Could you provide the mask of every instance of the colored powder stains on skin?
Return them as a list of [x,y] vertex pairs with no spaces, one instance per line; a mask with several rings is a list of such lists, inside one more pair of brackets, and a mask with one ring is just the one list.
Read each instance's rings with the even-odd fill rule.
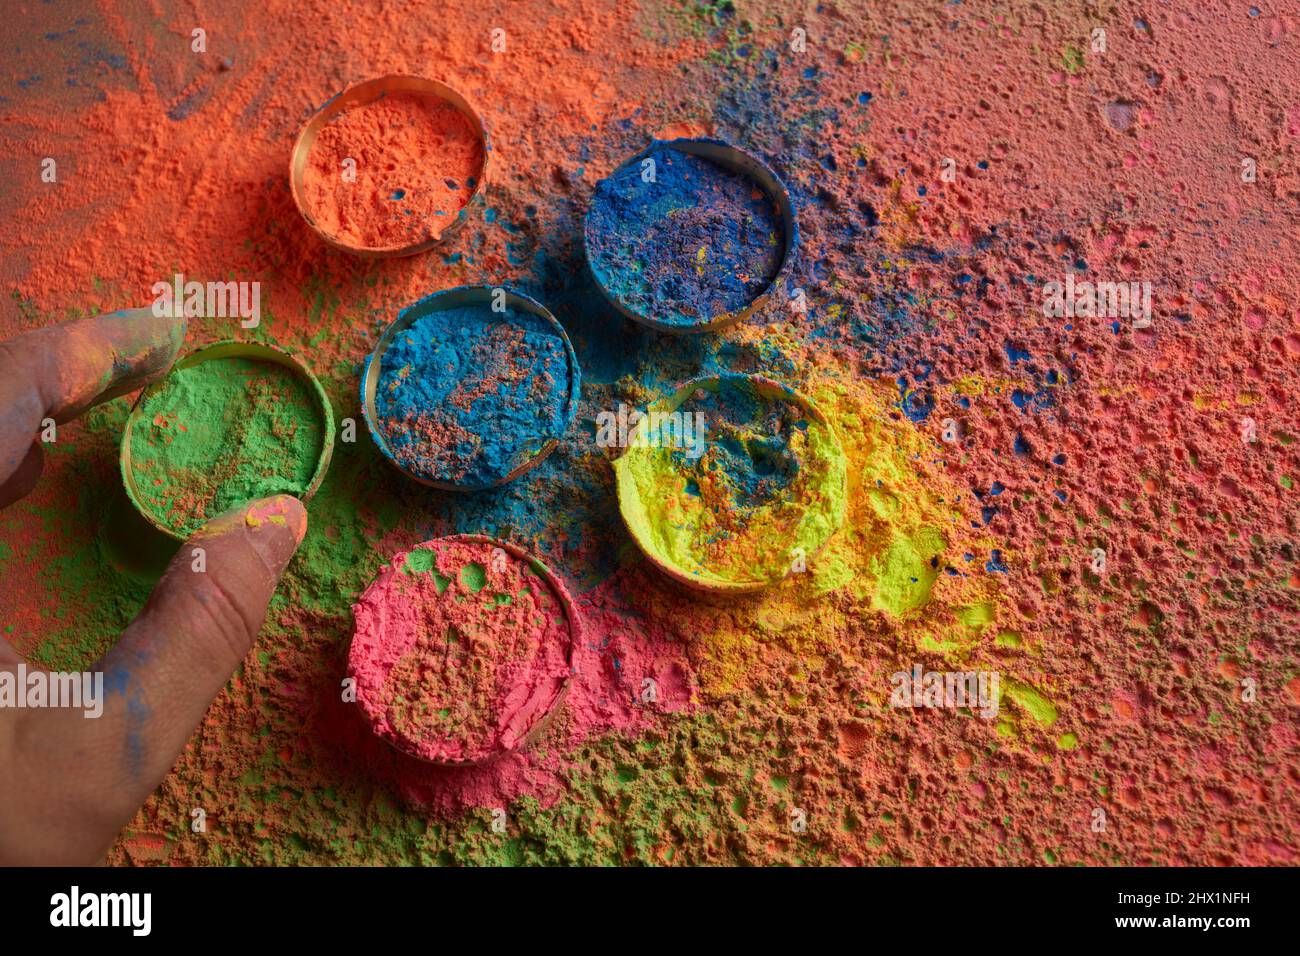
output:
[[134,418],[130,431],[131,473],[138,501],[158,522],[186,537],[216,516],[250,501],[278,494],[303,495],[311,483],[324,447],[325,427],[319,406],[309,383],[279,363],[236,357],[211,359],[175,371],[160,387],[146,395]]
[[[659,444],[634,445],[615,464],[622,511],[639,542],[658,558],[704,585],[768,583],[782,579],[798,561],[818,551],[841,524],[844,512],[845,460],[833,431],[796,401],[764,395],[747,376],[727,375],[693,390],[674,409],[668,402],[651,407],[704,426],[688,444],[659,428]],[[640,435],[650,435],[652,418],[642,419]]]
[[572,417],[579,373],[557,328],[539,316],[511,309],[496,313],[485,304],[428,313],[396,337],[382,356],[376,397],[380,431],[397,461],[408,470],[428,480],[477,489],[499,484],[537,458],[565,433]]
[[[321,229],[339,242],[369,248],[395,248],[439,238],[469,201],[482,175],[484,156],[482,141],[468,119],[452,106],[413,95],[394,94],[344,112],[320,130],[312,146],[303,175],[303,186],[310,214]],[[343,174],[355,169],[354,182]]]
[[746,307],[774,281],[783,258],[784,228],[772,199],[752,180],[701,157],[666,147],[651,151],[645,159],[654,163],[652,182],[645,161],[630,163],[596,186],[586,221],[587,252],[592,269],[601,285],[628,310],[656,322],[685,329]]
[[413,757],[437,763],[479,762],[519,747],[557,704],[568,677],[572,638],[569,618],[553,587],[528,563],[489,543],[443,540],[397,555],[354,605],[355,630],[349,654],[349,675],[356,680],[357,701],[376,735]]

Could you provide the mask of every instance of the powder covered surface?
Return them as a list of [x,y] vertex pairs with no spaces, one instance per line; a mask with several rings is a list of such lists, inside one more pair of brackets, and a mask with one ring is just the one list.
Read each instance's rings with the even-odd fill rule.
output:
[[130,433],[131,467],[138,500],[159,522],[186,537],[211,518],[250,501],[282,493],[301,496],[310,485],[322,453],[325,425],[318,399],[309,382],[276,362],[225,356],[176,370],[143,400]]
[[310,150],[303,176],[304,193],[312,218],[323,231],[340,242],[368,248],[394,248],[439,238],[468,202],[482,174],[484,159],[482,141],[468,119],[453,106],[406,93],[390,94],[340,114],[320,130]]
[[517,748],[555,705],[568,675],[572,641],[571,624],[557,594],[533,566],[485,542],[435,541],[396,556],[354,605],[355,629],[349,653],[349,675],[356,679],[356,697],[375,734],[412,756],[429,761],[449,763],[481,761]]
[[376,396],[380,430],[398,462],[413,473],[433,481],[472,488],[496,485],[540,454],[549,443],[562,437],[572,418],[578,376],[563,338],[554,326],[540,316],[508,308],[498,313],[486,303],[429,313],[417,319],[391,342],[381,359]]
[[[0,137],[17,160],[5,182],[0,271],[15,294],[0,302],[2,334],[148,301],[151,284],[172,277],[263,281],[261,339],[307,350],[341,417],[356,418],[359,368],[398,309],[439,288],[482,283],[514,286],[545,303],[568,329],[584,373],[576,426],[537,468],[493,492],[439,495],[397,473],[364,435],[341,442],[257,643],[167,778],[111,851],[114,864],[348,864],[1293,865],[1300,861],[1300,678],[1300,272],[1298,23],[1282,4],[1065,0],[863,3],[801,7],[807,52],[791,51],[792,5],[774,0],[719,4],[443,0],[435,15],[389,20],[350,0],[273,0],[205,13],[210,54],[191,52],[192,10],[159,0],[160,13],[116,3],[43,6],[9,54]],[[569,697],[537,745],[475,768],[436,768],[395,751],[340,697],[357,598],[394,554],[441,535],[491,532],[526,546],[565,577],[584,620]],[[759,598],[724,607],[678,594],[641,557],[619,519],[609,449],[596,445],[596,416],[623,403],[640,410],[689,378],[727,372],[762,373],[806,393],[830,419],[848,459],[844,525],[808,566]],[[775,303],[717,336],[661,336],[619,317],[587,277],[582,222],[596,184],[655,137],[717,136],[762,157],[792,190],[801,230],[789,282],[806,293],[806,313]],[[296,214],[284,169],[300,123],[339,89],[380,72],[427,73],[431,65],[482,109],[496,145],[486,209],[429,256],[365,262],[330,249]],[[90,666],[139,610],[152,584],[121,575],[108,550],[124,400],[60,428],[36,492],[0,514],[0,633],[37,662],[63,670]],[[1004,694],[997,717],[890,707],[890,675],[921,663],[928,670],[997,669]],[[1152,282],[1152,325],[1043,315],[1043,284],[1075,278]],[[232,337],[233,321],[192,320],[194,343]],[[509,32],[508,53],[488,51],[488,15]],[[209,833],[189,829],[195,803],[208,809]],[[58,184],[39,181],[44,156],[58,159]],[[1258,160],[1255,183],[1240,180],[1244,151]],[[492,808],[507,809],[507,833],[492,833]],[[1107,53],[1090,50],[1095,27],[1107,31]],[[792,809],[807,812],[807,830],[791,832]]]
[[774,203],[755,181],[704,158],[666,147],[655,149],[642,160],[625,165],[595,187],[586,221],[586,244],[591,266],[601,285],[628,310],[666,325],[689,328],[746,307],[773,282],[781,266],[785,231]]

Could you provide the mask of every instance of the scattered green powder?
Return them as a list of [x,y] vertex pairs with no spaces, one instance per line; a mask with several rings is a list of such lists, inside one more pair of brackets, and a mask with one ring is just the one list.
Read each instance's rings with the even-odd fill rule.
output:
[[428,549],[418,549],[410,552],[403,566],[403,570],[408,574],[419,573],[426,573],[435,568],[436,552]]
[[325,441],[326,424],[310,383],[278,363],[255,359],[230,357],[213,359],[176,370],[167,380],[146,395],[130,430],[131,473],[139,503],[157,520],[180,535],[188,536],[212,518],[247,502],[281,493],[303,496],[311,482]]
[[946,550],[947,543],[943,534],[937,530],[923,527],[910,537],[901,535],[896,536],[886,551],[872,560],[871,568],[878,580],[874,605],[897,617],[921,607],[928,602],[939,573],[936,558]]
[[1011,631],[1005,631],[998,634],[995,640],[996,646],[1017,649],[1022,646],[1022,638],[1018,633]]
[[483,565],[476,562],[471,562],[461,569],[460,576],[461,583],[473,593],[478,593],[485,585],[487,580],[486,571]]
[[1022,708],[1037,721],[1045,726],[1049,726],[1057,720],[1058,712],[1054,704],[1045,696],[1033,688],[1015,681],[1009,681],[1005,684],[1003,692],[1005,696]]

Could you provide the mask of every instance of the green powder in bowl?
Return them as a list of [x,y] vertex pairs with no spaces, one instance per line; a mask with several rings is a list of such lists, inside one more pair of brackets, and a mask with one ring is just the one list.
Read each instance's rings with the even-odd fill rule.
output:
[[333,444],[333,415],[320,384],[290,356],[270,347],[248,343],[223,343],[205,348],[181,361],[168,377],[143,392],[127,424],[121,459],[126,491],[151,524],[173,537],[184,539],[214,517],[251,501],[282,493],[306,499],[318,488],[328,466]]
[[847,469],[845,455],[828,421],[810,400],[782,384],[757,376],[729,374],[692,381],[650,408],[634,430],[627,450],[614,464],[621,513],[638,546],[655,565],[676,580],[702,590],[738,594],[759,591],[800,570],[840,527],[844,519]]

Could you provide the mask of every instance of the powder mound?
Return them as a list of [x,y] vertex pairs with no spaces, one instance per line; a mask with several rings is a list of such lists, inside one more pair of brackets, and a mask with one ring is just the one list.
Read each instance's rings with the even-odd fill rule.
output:
[[[627,523],[643,549],[702,584],[727,585],[776,582],[822,547],[843,521],[847,462],[833,431],[790,393],[784,398],[745,375],[726,375],[703,382],[684,396],[653,405],[640,425],[647,440],[636,443],[615,463],[621,507]],[[674,440],[693,431],[691,442]],[[656,414],[669,417],[656,427]]]
[[685,328],[701,325],[751,304],[773,281],[781,268],[784,246],[784,230],[779,212],[766,192],[753,180],[708,160],[670,147],[649,152],[644,161],[627,164],[596,186],[586,223],[587,251],[592,270],[603,288],[628,310],[663,324]]
[[[566,432],[573,413],[577,370],[560,330],[541,316],[510,309],[496,313],[485,303],[429,313],[416,320],[392,342],[382,357],[376,399],[380,430],[399,465],[427,480],[473,489],[497,485],[544,453]],[[421,308],[419,302],[402,313]]]
[[325,441],[325,423],[311,385],[289,368],[271,361],[226,356],[180,368],[144,396],[130,428],[131,477],[138,501],[158,522],[186,538],[216,516],[251,501],[281,493],[302,496],[311,484]]
[[310,150],[303,176],[304,195],[312,218],[326,234],[343,243],[374,249],[393,249],[440,238],[469,201],[482,175],[484,156],[482,140],[468,118],[452,106],[409,94],[394,94],[345,111],[320,130]]
[[349,654],[349,675],[356,680],[356,698],[374,734],[411,756],[438,763],[476,763],[521,747],[559,701],[569,676],[573,636],[563,600],[539,568],[489,542],[452,539],[433,540],[394,557],[354,605],[355,630]]

